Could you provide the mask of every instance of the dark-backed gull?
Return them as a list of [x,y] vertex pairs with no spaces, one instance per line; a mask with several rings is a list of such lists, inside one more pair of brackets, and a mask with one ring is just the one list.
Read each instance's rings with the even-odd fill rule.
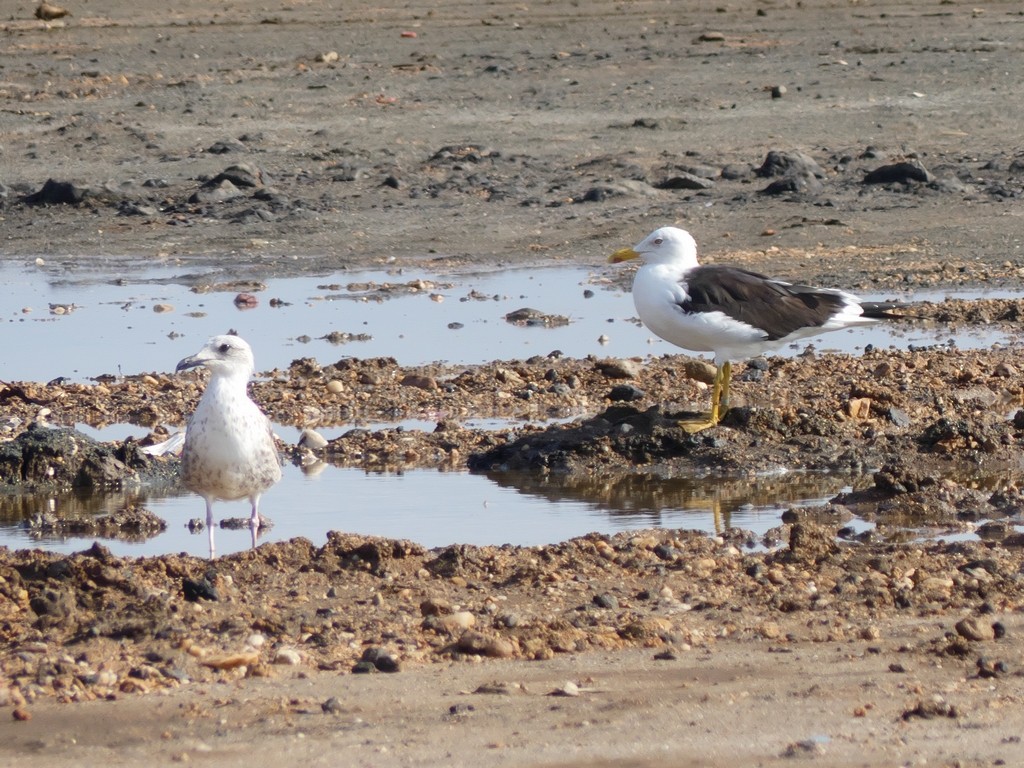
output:
[[211,338],[199,352],[180,361],[175,370],[180,371],[201,366],[210,370],[211,376],[204,392],[187,425],[181,465],[181,477],[185,486],[205,499],[211,558],[214,554],[213,501],[218,500],[228,501],[248,498],[251,505],[250,528],[254,547],[260,523],[258,507],[261,495],[281,478],[281,466],[269,421],[247,394],[247,384],[254,371],[254,359],[250,346],[237,335],[221,335]]
[[691,433],[716,425],[728,409],[732,360],[753,357],[804,337],[894,317],[890,312],[900,304],[865,302],[843,290],[818,288],[789,283],[735,267],[698,264],[696,242],[687,231],[674,227],[660,227],[635,246],[614,252],[608,261],[616,263],[639,258],[645,262],[635,275],[632,294],[642,324],[663,339],[687,350],[713,352],[717,369],[713,385],[710,412],[703,418],[681,424]]

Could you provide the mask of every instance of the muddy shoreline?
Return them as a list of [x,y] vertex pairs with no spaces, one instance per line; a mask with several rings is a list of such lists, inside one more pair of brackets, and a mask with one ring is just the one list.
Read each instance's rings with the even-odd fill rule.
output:
[[[734,529],[712,538],[671,529],[592,536],[543,547],[444,547],[334,533],[326,542],[282,541],[212,561],[186,556],[116,558],[99,543],[70,556],[0,548],[0,752],[6,764],[101,766],[124,760],[242,765],[257,738],[268,761],[389,765],[785,765],[798,756],[836,765],[1014,765],[1020,751],[1022,454],[1024,376],[1013,344],[972,351],[947,347],[771,358],[737,367],[736,408],[717,430],[689,437],[675,421],[707,403],[706,365],[694,356],[519,359],[500,350],[475,364],[406,366],[393,359],[300,360],[257,381],[253,395],[278,424],[313,426],[440,416],[435,431],[355,430],[314,451],[316,459],[365,468],[452,466],[607,480],[610,493],[630,493],[632,479],[692,471],[735,472],[797,467],[861,472],[871,480],[819,510],[791,509],[765,550]],[[721,5],[605,2],[349,4],[223,5],[81,0],[64,16],[11,8],[0,22],[0,259],[103,279],[160,264],[187,284],[405,267],[442,272],[595,264],[664,223],[689,228],[706,259],[866,293],[998,288],[1019,291],[1024,277],[1024,157],[1013,141],[1024,118],[1017,77],[1024,23],[1018,4],[770,3]],[[155,372],[93,382],[30,382],[8,367],[0,375],[4,482],[114,485],[148,470],[174,477],[174,459],[146,459],[135,444],[92,447],[73,435],[59,453],[25,452],[32,424],[179,423],[195,403],[201,380]],[[932,303],[919,320],[961,331],[1019,327],[1019,299]],[[478,414],[577,419],[492,433],[461,426]],[[971,540],[923,544],[905,532],[937,521]],[[868,536],[846,529],[853,514],[876,525]],[[291,461],[310,460],[309,448],[281,445]]]

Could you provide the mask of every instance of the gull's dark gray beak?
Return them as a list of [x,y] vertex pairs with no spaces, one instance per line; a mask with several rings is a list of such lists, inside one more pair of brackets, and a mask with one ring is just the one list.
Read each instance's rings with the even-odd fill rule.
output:
[[178,372],[196,367],[203,366],[206,362],[212,358],[208,351],[204,349],[198,353],[187,357],[177,363],[175,371]]

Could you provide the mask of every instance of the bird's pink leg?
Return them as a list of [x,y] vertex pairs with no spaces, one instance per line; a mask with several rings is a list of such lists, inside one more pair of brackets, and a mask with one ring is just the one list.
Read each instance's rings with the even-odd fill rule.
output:
[[213,503],[211,498],[205,498],[206,506],[206,525],[208,530],[209,548],[209,555],[212,560],[215,556],[215,538],[213,517],[212,504]]
[[258,507],[260,496],[258,495],[249,497],[252,505],[250,522],[251,540],[252,548],[256,548],[257,544],[258,531],[260,526]]

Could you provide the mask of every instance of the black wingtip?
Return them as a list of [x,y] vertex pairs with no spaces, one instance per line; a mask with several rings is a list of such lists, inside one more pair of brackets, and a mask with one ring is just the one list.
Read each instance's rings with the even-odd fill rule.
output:
[[861,302],[862,314],[865,318],[878,319],[914,319],[913,312],[908,313],[907,311],[912,305],[904,302],[894,301],[888,301],[884,302]]

